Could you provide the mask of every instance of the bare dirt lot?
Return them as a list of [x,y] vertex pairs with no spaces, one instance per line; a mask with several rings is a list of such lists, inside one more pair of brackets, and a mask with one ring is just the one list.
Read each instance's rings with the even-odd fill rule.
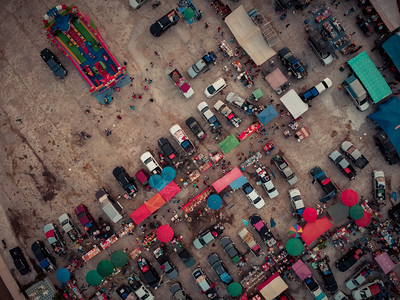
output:
[[[170,135],[168,128],[177,123],[182,126],[202,155],[219,149],[218,142],[230,134],[238,135],[255,121],[255,117],[233,108],[243,121],[239,128],[234,128],[215,111],[223,126],[222,136],[213,135],[197,110],[197,105],[204,100],[211,106],[232,91],[247,99],[259,86],[265,94],[256,105],[269,105],[271,95],[278,112],[284,108],[276,94],[260,74],[250,89],[234,79],[238,74],[235,70],[225,72],[223,66],[233,69],[230,61],[218,49],[218,42],[225,38],[234,49],[238,46],[227,26],[207,1],[193,1],[203,14],[202,20],[189,25],[183,19],[157,39],[150,34],[149,27],[157,19],[176,6],[176,1],[166,0],[153,10],[150,2],[138,10],[133,10],[127,1],[81,1],[75,4],[92,19],[115,56],[122,62],[126,62],[128,71],[134,79],[132,83],[113,95],[114,101],[108,106],[99,104],[67,59],[40,33],[42,16],[58,2],[50,1],[4,1],[0,15],[0,80],[1,84],[0,121],[0,157],[2,164],[0,171],[0,230],[9,248],[20,245],[31,262],[35,261],[30,246],[36,240],[45,240],[43,225],[52,222],[58,225],[58,216],[68,212],[79,227],[73,208],[84,203],[96,219],[105,216],[94,194],[102,186],[115,198],[123,192],[111,173],[115,166],[122,165],[132,177],[143,165],[138,157],[149,149],[157,160],[157,140],[166,136],[178,151],[178,146]],[[265,133],[254,134],[225,156],[231,168],[240,164],[238,152],[248,157],[250,152],[260,151],[267,141],[273,140],[278,148],[272,154],[283,153],[299,178],[297,185],[307,206],[316,207],[322,194],[320,186],[312,184],[310,169],[317,165],[321,166],[342,191],[350,187],[358,192],[361,199],[372,199],[371,172],[377,168],[385,171],[388,196],[399,188],[400,174],[398,166],[389,166],[375,146],[373,136],[377,132],[372,121],[365,117],[377,109],[374,104],[365,112],[358,111],[347,96],[338,87],[347,77],[349,70],[339,72],[339,67],[352,57],[339,54],[331,65],[323,67],[306,42],[304,20],[312,16],[308,10],[289,12],[285,20],[280,20],[271,1],[244,0],[230,3],[232,10],[242,4],[247,11],[255,8],[264,14],[276,30],[278,37],[273,49],[277,51],[287,45],[307,67],[309,77],[299,80],[290,77],[277,57],[271,58],[289,79],[297,93],[311,87],[328,76],[334,85],[313,101],[312,106],[298,123],[310,129],[311,136],[300,143],[292,136],[286,139],[282,133],[291,121],[290,115],[279,116],[265,127]],[[211,183],[224,175],[220,165],[203,173],[197,183],[198,191],[189,183],[175,198],[157,212],[157,219],[151,217],[143,223],[149,224],[155,220],[167,224],[176,209],[184,221],[172,226],[177,235],[182,235],[185,245],[216,286],[221,296],[228,296],[227,289],[207,262],[208,255],[217,251],[235,281],[239,282],[250,265],[262,265],[264,258],[253,258],[236,232],[245,225],[241,221],[258,212],[268,225],[271,217],[277,222],[272,232],[284,245],[289,238],[288,228],[297,222],[290,207],[287,184],[270,161],[272,156],[263,155],[260,162],[277,176],[273,181],[279,192],[278,198],[269,199],[262,187],[256,185],[253,165],[248,166],[243,173],[265,200],[267,204],[258,211],[240,191],[223,195],[224,204],[218,212],[187,222],[179,209],[191,196],[205,189],[204,179],[207,175]],[[191,244],[197,234],[215,223],[220,218],[226,228],[223,235],[229,236],[241,253],[247,253],[248,265],[240,274],[216,241],[216,246],[197,250]],[[350,139],[371,162],[359,173],[354,181],[349,181],[328,158],[329,153],[338,148],[344,139]],[[189,81],[196,93],[187,101],[166,75],[175,67],[183,73],[207,51],[216,51],[217,65],[211,65],[209,71]],[[355,32],[354,39],[379,67],[383,62],[377,51],[371,52],[377,33],[368,39],[355,24],[356,12],[346,17],[342,15],[357,1],[342,2],[334,11],[349,32]],[[131,251],[137,247],[136,238],[143,238],[138,229],[133,236],[126,236],[74,273],[79,286],[85,285],[85,273],[95,268],[101,259],[108,259],[111,251],[126,249]],[[205,299],[191,275],[194,268],[187,269],[174,253],[170,257],[180,272],[178,280],[194,299]],[[55,78],[38,54],[45,46],[52,50],[68,70],[68,75],[63,82]],[[139,187],[139,194],[132,200],[121,199],[127,218],[131,212],[156,193]],[[193,115],[206,130],[208,137],[201,145],[186,126],[184,120]],[[229,85],[211,100],[204,96],[203,90],[221,76]],[[8,251],[2,251],[2,255],[20,285],[34,281],[36,271],[22,278],[15,269]],[[304,286],[291,281],[289,292],[298,299],[312,299]],[[170,299],[169,287],[176,279],[163,285],[153,292],[157,299]],[[327,250],[332,262],[341,256],[341,252],[330,245]],[[180,178],[187,179],[187,170],[183,167],[177,173],[175,181],[181,185]],[[334,270],[339,287],[352,270],[344,275]],[[158,272],[162,272],[150,251],[143,254],[152,261]],[[68,257],[77,255],[76,249],[67,241]],[[58,268],[67,266],[67,259],[57,257]],[[131,259],[127,270],[138,272],[136,263]],[[81,130],[93,136],[89,140],[80,136]],[[95,291],[90,288],[83,293],[88,299]],[[273,70],[267,62],[256,68]],[[55,275],[51,274],[52,283],[59,285]],[[142,95],[142,99],[132,99],[133,93]],[[339,197],[330,201],[328,206],[340,201]],[[121,224],[114,224],[114,229],[119,231]],[[391,80],[390,72],[386,71],[387,81]],[[110,129],[112,134],[107,136],[104,129]],[[252,227],[256,240],[262,242]],[[392,204],[388,201],[384,214]],[[240,60],[245,63],[249,56],[245,56]],[[312,6],[317,5],[322,1],[313,1]],[[150,85],[144,79],[153,79]]]

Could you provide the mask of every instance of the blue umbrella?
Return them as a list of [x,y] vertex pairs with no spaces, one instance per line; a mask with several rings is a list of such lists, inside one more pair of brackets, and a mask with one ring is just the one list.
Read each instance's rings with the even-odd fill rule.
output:
[[162,171],[162,176],[163,180],[167,181],[168,183],[172,181],[175,177],[176,172],[175,171],[172,167],[166,166]]
[[64,283],[68,281],[70,278],[70,274],[69,270],[65,268],[62,268],[58,270],[56,276],[59,281]]
[[155,174],[156,175],[152,175],[149,180],[149,183],[152,188],[159,189],[163,184],[163,177],[162,179],[161,175]]
[[220,208],[222,204],[222,200],[221,197],[216,194],[213,194],[209,196],[207,200],[207,204],[209,208],[215,210]]

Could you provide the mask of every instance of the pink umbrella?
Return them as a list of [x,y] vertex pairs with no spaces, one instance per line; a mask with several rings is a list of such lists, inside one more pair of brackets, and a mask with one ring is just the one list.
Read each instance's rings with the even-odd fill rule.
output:
[[173,239],[174,235],[173,229],[172,229],[170,225],[161,225],[157,230],[156,234],[159,241],[165,243],[169,242]]
[[307,207],[309,208],[305,208],[302,215],[304,220],[307,222],[311,223],[316,221],[318,215],[316,209],[315,209],[311,207]]
[[358,195],[356,191],[349,189],[347,189],[342,193],[341,198],[343,204],[350,207],[355,205],[358,201]]
[[365,227],[369,225],[371,218],[370,214],[369,213],[365,211],[363,217],[361,219],[357,220],[355,220],[355,222],[358,226],[363,227]]

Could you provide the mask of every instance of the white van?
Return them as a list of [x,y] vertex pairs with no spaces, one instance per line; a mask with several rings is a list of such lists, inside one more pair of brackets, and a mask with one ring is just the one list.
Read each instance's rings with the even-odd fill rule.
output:
[[352,100],[356,106],[360,111],[364,111],[369,108],[369,105],[367,97],[367,93],[366,91],[359,80],[353,75],[350,76],[350,77],[345,80],[345,87],[344,85],[345,90]]
[[102,206],[102,209],[107,216],[115,223],[119,222],[123,217],[121,214],[123,210],[123,208],[120,204],[119,202],[114,202],[111,197],[104,189],[101,189],[95,193],[96,197]]

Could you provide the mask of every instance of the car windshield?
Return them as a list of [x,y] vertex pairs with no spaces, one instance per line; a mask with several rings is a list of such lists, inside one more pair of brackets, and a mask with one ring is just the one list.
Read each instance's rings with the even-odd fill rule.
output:
[[146,165],[152,162],[152,158],[151,157],[149,158],[144,161],[144,162]]
[[256,204],[261,201],[261,197],[257,197],[253,202],[255,203],[253,204]]
[[297,201],[301,200],[301,196],[300,195],[296,195],[293,197],[293,201],[297,202]]
[[85,212],[83,211],[78,214],[78,219],[80,219],[84,217],[85,217]]
[[209,94],[213,95],[216,91],[213,85],[212,85],[208,87],[207,90]]
[[244,187],[243,185],[243,190],[246,195],[252,192],[253,190],[252,186],[250,185],[245,185]]

